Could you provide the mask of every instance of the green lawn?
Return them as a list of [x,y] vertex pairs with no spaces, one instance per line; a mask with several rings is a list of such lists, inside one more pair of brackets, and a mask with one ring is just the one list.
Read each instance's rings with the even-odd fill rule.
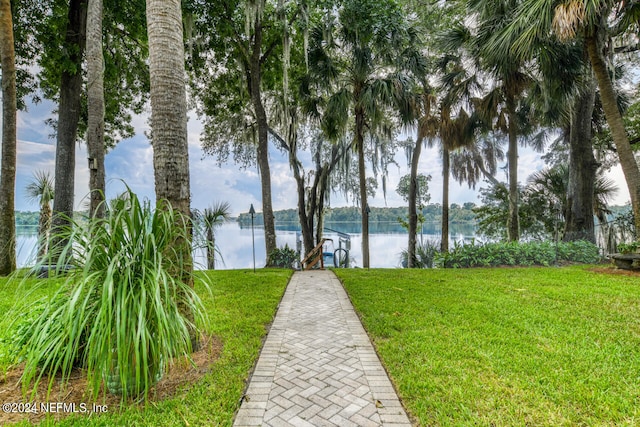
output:
[[[259,352],[266,331],[265,327],[272,319],[291,273],[287,270],[267,270],[256,271],[240,270],[207,272],[213,284],[210,295],[201,285],[196,284],[209,316],[206,330],[220,338],[224,346],[220,357],[211,371],[198,382],[188,387],[173,398],[149,404],[146,408],[129,408],[119,412],[113,408],[109,408],[110,414],[97,417],[75,416],[54,425],[95,426],[133,425],[140,426],[230,426],[243,392],[246,380]],[[0,313],[7,313],[13,303],[28,292],[35,281],[18,288],[15,283],[0,282]],[[32,299],[51,294],[55,288],[55,282],[28,297]],[[0,337],[6,336],[9,319],[4,315],[0,320]],[[0,355],[0,373],[6,369],[8,361]],[[53,425],[52,421],[45,421],[40,425]],[[4,350],[0,343],[0,354]]]
[[587,267],[551,268],[470,269],[458,270],[337,270],[402,399],[413,416],[424,426],[560,426],[628,426],[640,424],[640,278],[590,272]]

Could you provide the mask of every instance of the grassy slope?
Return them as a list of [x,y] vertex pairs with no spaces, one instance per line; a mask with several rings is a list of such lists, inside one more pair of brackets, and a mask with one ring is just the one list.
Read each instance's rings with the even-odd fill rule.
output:
[[640,281],[636,278],[599,274],[580,267],[565,268],[468,269],[464,270],[337,270],[405,404],[422,425],[480,425],[507,426],[530,425],[636,425],[640,423]]
[[[130,408],[119,413],[112,407],[109,415],[97,417],[72,417],[54,425],[95,426],[129,425],[144,426],[182,426],[186,425],[229,426],[238,407],[248,374],[258,355],[266,331],[265,327],[272,319],[291,273],[287,270],[260,270],[256,273],[246,270],[207,272],[213,284],[210,295],[201,285],[196,284],[208,313],[209,321],[206,330],[220,338],[224,345],[221,356],[210,373],[176,397],[160,402],[155,402],[142,409]],[[12,295],[14,299],[25,292],[25,287],[16,291],[14,285],[0,282],[0,292],[4,295]],[[8,298],[0,299],[0,314],[8,307]],[[6,328],[0,328],[0,336],[6,333]],[[41,425],[52,425],[55,423],[45,421]],[[5,325],[6,320],[0,320],[0,326]],[[0,358],[0,370],[4,363]]]

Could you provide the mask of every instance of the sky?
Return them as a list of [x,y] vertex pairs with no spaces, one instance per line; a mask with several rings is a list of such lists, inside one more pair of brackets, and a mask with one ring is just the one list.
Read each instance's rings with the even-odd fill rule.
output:
[[[229,202],[233,216],[248,211],[252,203],[258,213],[261,207],[260,177],[256,166],[244,169],[232,162],[219,166],[216,158],[205,156],[201,148],[200,137],[203,127],[194,113],[190,113],[188,127],[189,155],[192,198],[192,208],[203,209],[219,201]],[[52,112],[55,106],[46,100],[36,105],[30,105],[28,111],[18,113],[18,160],[16,190],[16,209],[22,211],[35,211],[39,208],[35,201],[29,201],[25,193],[25,188],[32,179],[35,171],[50,171],[52,177],[55,166],[55,139],[51,135],[54,131],[44,122],[48,118],[55,118]],[[121,142],[107,154],[105,161],[107,181],[107,197],[112,198],[124,190],[124,182],[141,197],[154,201],[153,155],[151,146],[144,135],[149,130],[148,113],[133,117],[136,136]],[[272,148],[270,152],[270,162],[272,182],[272,201],[274,210],[295,208],[297,202],[295,181],[285,155]],[[407,206],[395,190],[400,177],[410,172],[403,152],[396,156],[397,166],[390,166],[387,182],[387,196],[383,198],[381,182],[374,198],[369,201],[370,206],[381,207]],[[441,163],[436,149],[423,149],[418,172],[433,176],[428,188],[432,203],[440,203],[442,196]],[[85,144],[79,144],[76,149],[75,192],[75,210],[81,210],[85,208],[89,177]],[[523,183],[530,174],[544,167],[544,163],[539,154],[521,147],[519,154],[519,179]],[[450,202],[461,204],[468,202],[480,204],[478,188],[474,190],[450,180]],[[616,168],[608,175],[616,181],[620,189],[612,204],[622,205],[628,202],[629,198],[620,168]],[[347,201],[339,194],[332,194],[331,207],[350,206],[354,204],[352,200]],[[503,172],[499,172],[498,179],[506,180]]]

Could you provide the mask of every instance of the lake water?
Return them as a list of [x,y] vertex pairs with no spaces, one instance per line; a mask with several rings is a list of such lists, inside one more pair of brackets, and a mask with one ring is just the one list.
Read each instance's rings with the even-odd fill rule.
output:
[[[223,260],[216,260],[216,269],[237,269],[253,267],[252,243],[252,228],[241,228],[237,222],[229,222],[221,226],[216,232],[216,242]],[[388,232],[389,227],[380,227],[376,229],[372,228],[370,234],[370,265],[374,268],[393,268],[400,267],[400,254],[407,246],[407,232]],[[19,267],[27,266],[33,264],[37,239],[35,227],[18,227],[17,234],[17,262]],[[255,227],[254,231],[255,239],[255,260],[257,269],[264,266],[266,262],[263,228]],[[350,257],[352,261],[352,266],[362,267],[361,233],[349,233],[351,244]],[[451,225],[450,242],[457,241],[468,241],[474,237],[474,230],[472,226],[464,226],[458,227]],[[277,229],[277,244],[280,248],[286,244],[291,248],[296,249],[297,231]],[[424,226],[424,230],[417,238],[440,240],[440,235],[437,231],[437,225],[432,224]],[[324,237],[334,240],[325,244],[325,251],[333,253],[339,247],[339,237],[337,233],[325,232]],[[327,227],[341,231],[359,230],[358,224],[328,224]],[[194,259],[201,269],[206,262],[204,250],[196,250]]]

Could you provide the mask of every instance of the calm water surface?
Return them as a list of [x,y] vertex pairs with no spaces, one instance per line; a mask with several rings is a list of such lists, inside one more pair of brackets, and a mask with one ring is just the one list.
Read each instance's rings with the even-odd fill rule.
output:
[[[221,269],[253,268],[252,241],[252,228],[241,228],[235,221],[222,225],[216,232],[216,242],[222,258],[216,261],[216,268]],[[400,232],[390,233],[372,229],[370,233],[370,266],[377,268],[391,268],[400,267],[400,252],[407,247],[407,234]],[[17,234],[17,262],[20,267],[33,264],[37,240],[35,227],[18,227]],[[265,266],[266,260],[263,229],[256,226],[254,230],[256,268]],[[349,233],[351,240],[351,252],[352,266],[362,266],[361,233]],[[277,230],[277,245],[282,248],[286,243],[290,248],[296,249],[297,232],[293,230]],[[450,241],[467,241],[474,237],[472,227],[459,227],[451,226]],[[325,244],[325,251],[334,252],[339,246],[337,233],[326,232],[324,236],[334,240]],[[435,227],[425,227],[425,231],[422,236],[425,240],[430,239],[439,239],[440,235],[435,233]],[[201,267],[206,263],[204,250],[195,250],[195,260]],[[333,225],[333,229],[337,228],[350,230],[358,228],[340,227]]]

